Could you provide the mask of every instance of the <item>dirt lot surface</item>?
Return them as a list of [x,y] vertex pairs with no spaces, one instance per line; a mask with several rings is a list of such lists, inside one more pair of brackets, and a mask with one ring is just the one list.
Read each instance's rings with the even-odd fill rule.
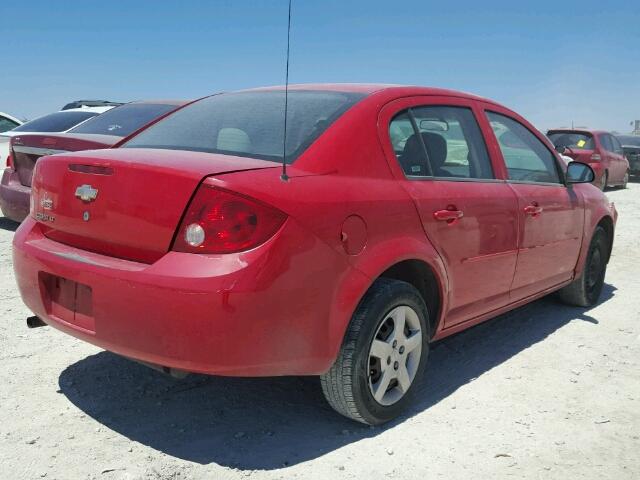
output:
[[0,470],[4,479],[209,479],[262,478],[473,479],[478,478],[577,479],[584,478],[639,479],[640,471],[640,184],[631,184],[627,190],[613,190],[606,193],[618,205],[620,220],[601,304],[589,310],[569,308],[549,297],[436,344],[430,358],[425,385],[414,408],[400,420],[382,428],[362,427],[336,415],[325,404],[316,378],[233,379],[193,376],[180,382],[71,338],[51,328],[27,330],[24,320],[29,313],[21,302],[13,278],[10,248],[14,225],[0,217]]

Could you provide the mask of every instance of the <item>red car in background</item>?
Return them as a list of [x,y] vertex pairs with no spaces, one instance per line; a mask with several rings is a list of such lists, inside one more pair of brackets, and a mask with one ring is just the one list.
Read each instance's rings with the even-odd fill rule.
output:
[[626,188],[629,178],[630,171],[629,163],[624,154],[622,146],[619,140],[609,132],[583,129],[556,129],[548,131],[547,135],[556,148],[560,150],[562,154],[581,162],[589,164],[595,172],[594,184],[603,190],[611,185]]
[[[34,167],[32,212],[15,233],[13,263],[21,297],[36,316],[28,320],[31,326],[49,325],[108,350],[174,372],[187,371],[236,376],[318,375],[329,404],[346,417],[368,424],[384,423],[402,413],[423,378],[430,343],[555,291],[569,305],[592,306],[599,300],[614,238],[617,211],[594,185],[591,167],[574,161],[564,171],[553,145],[521,116],[491,100],[442,89],[372,85],[302,85],[289,87],[288,124],[283,153],[285,91],[278,87],[221,94],[199,100],[173,113],[113,149],[62,154],[42,158]],[[281,176],[283,159],[288,168]]]
[[151,122],[184,105],[186,101],[163,100],[161,101],[138,101],[118,106],[81,124],[65,133],[26,133],[11,137],[9,141],[9,154],[0,185],[0,208],[5,217],[20,223],[28,215],[33,167],[41,156],[60,153],[94,149],[110,148],[126,137],[147,125]]

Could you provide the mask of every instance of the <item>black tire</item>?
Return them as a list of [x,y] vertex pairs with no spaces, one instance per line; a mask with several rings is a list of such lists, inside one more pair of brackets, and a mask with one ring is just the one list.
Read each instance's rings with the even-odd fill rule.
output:
[[573,306],[586,307],[590,307],[596,304],[600,297],[604,283],[609,252],[609,241],[606,232],[602,227],[598,226],[595,231],[590,244],[582,274],[570,284],[559,291],[559,297],[563,302]]
[[605,171],[601,178],[600,184],[599,187],[602,191],[606,190],[606,189],[608,185],[608,171]]
[[[429,327],[429,315],[424,301],[416,288],[403,281],[381,278],[374,283],[361,301],[348,326],[338,357],[329,371],[321,377],[321,384],[324,395],[332,408],[342,415],[353,420],[370,425],[378,425],[394,419],[407,407],[423,376],[429,349],[430,332]],[[371,363],[370,350],[374,339],[378,339],[383,327],[392,319],[388,315],[402,306],[408,306],[417,314],[421,331],[421,342],[417,341],[421,346],[418,363],[413,363],[415,374],[410,385],[398,400],[389,405],[384,405],[375,400],[370,383],[374,371]],[[398,362],[390,364],[387,359],[387,365],[380,369],[394,368],[397,370]],[[390,391],[400,386],[398,382],[394,388],[391,383],[384,391]],[[404,347],[397,352],[393,352],[403,354]]]

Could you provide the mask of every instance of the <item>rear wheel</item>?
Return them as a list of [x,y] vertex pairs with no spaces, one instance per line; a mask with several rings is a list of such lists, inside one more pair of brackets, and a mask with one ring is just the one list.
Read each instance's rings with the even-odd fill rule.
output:
[[602,227],[598,226],[595,231],[590,244],[586,260],[585,267],[581,275],[570,284],[562,289],[558,292],[560,299],[564,302],[571,305],[583,307],[589,307],[596,304],[602,292],[606,270],[608,253],[608,240],[606,232]]
[[623,178],[620,188],[625,189],[627,188],[628,180],[629,182],[629,177],[630,175],[628,170],[627,169]]
[[383,278],[376,281],[367,293],[352,318],[336,361],[329,371],[320,377],[324,395],[331,406],[339,413],[356,421],[372,425],[384,423],[398,416],[408,405],[415,390],[423,375],[429,348],[429,322],[427,308],[418,291],[411,285],[405,282]]
[[603,191],[607,188],[608,180],[608,171],[605,171],[602,176],[600,182],[599,188]]

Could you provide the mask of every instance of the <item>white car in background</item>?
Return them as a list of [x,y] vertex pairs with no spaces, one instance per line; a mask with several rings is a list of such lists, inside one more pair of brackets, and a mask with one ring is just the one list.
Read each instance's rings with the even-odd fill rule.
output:
[[48,114],[27,122],[23,123],[13,117],[0,113],[0,123],[5,118],[15,125],[4,131],[0,128],[0,168],[7,160],[9,153],[9,138],[26,133],[59,133],[67,131],[106,111],[110,110],[114,106],[100,106],[98,107],[86,107],[69,109]]

